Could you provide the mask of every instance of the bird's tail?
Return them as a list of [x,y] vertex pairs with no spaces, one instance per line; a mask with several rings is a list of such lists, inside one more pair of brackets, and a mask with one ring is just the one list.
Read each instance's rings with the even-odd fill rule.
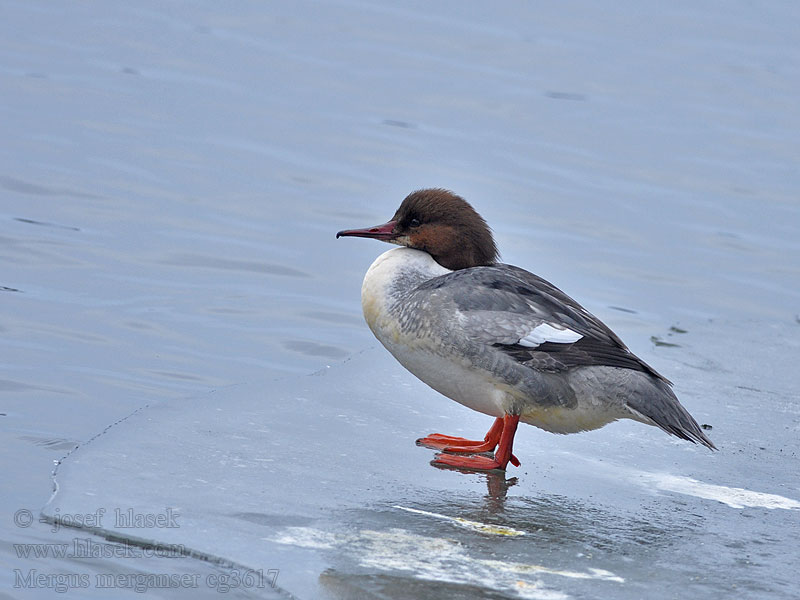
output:
[[716,446],[705,434],[695,420],[681,404],[668,384],[662,380],[651,378],[652,393],[633,394],[627,401],[628,408],[632,411],[637,418],[653,424],[669,434],[694,443],[700,443],[712,450],[716,450]]

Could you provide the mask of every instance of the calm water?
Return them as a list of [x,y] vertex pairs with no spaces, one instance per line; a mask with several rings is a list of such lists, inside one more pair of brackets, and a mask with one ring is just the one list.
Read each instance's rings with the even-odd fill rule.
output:
[[[0,326],[0,428],[4,492],[0,501],[0,585],[10,597],[47,597],[54,587],[14,588],[18,572],[88,575],[85,596],[106,597],[95,575],[166,572],[200,576],[209,595],[219,593],[205,578],[230,571],[192,558],[24,558],[18,544],[73,543],[76,532],[56,532],[36,519],[51,493],[53,462],[145,404],[192,415],[192,397],[208,408],[208,393],[239,382],[263,390],[276,377],[300,386],[304,376],[369,348],[364,370],[383,363],[360,313],[359,288],[364,271],[383,247],[367,240],[334,240],[335,230],[384,222],[409,190],[430,186],[447,186],[469,199],[494,228],[505,261],[531,269],[565,289],[613,327],[636,352],[676,382],[676,389],[721,447],[715,464],[645,430],[621,428],[566,439],[530,431],[530,468],[508,492],[507,523],[553,513],[554,494],[576,504],[578,526],[607,505],[581,504],[580,481],[596,467],[579,462],[593,439],[619,463],[686,476],[747,473],[751,476],[714,483],[799,499],[797,363],[800,327],[799,76],[798,9],[790,3],[766,8],[742,3],[697,6],[630,3],[612,14],[589,3],[498,8],[480,3],[358,2],[166,6],[155,2],[54,3],[5,1],[0,26]],[[302,551],[298,563],[272,564],[288,592],[339,594],[440,595],[420,570],[354,566]],[[763,524],[765,552],[779,554],[798,533],[794,509],[732,509],[715,514],[715,528],[734,531],[748,516]],[[397,466],[425,464],[427,458],[410,443],[418,427],[483,428],[483,421],[419,388],[432,404],[428,421],[409,422]],[[790,597],[800,589],[796,574],[781,562],[770,577],[757,568],[738,582],[751,596]],[[136,488],[167,495],[163,458],[186,467],[180,445],[151,448],[152,467],[134,466]],[[409,520],[367,504],[349,507],[360,529],[400,527]],[[622,589],[633,596],[652,579],[664,590],[682,583],[679,569],[670,576],[633,568]],[[566,453],[563,490],[535,484],[550,461],[546,449]],[[466,486],[459,510],[468,511],[480,482],[435,473],[437,491]],[[448,507],[423,489],[408,493],[416,508],[444,515]],[[582,596],[581,590],[549,581],[534,597]],[[339,413],[352,414],[359,403],[340,376]],[[125,453],[138,443],[111,430],[102,443]],[[718,536],[708,566],[740,540]],[[601,549],[614,519],[600,516],[595,545]],[[639,464],[636,443],[664,460]],[[555,511],[556,531],[567,531],[572,513]],[[615,487],[594,481],[597,498],[613,498]],[[234,594],[270,596],[273,588],[239,589]],[[709,501],[694,500],[687,510],[702,517]],[[105,471],[98,467],[71,480],[87,482]],[[715,579],[705,593],[729,593]],[[563,571],[575,567],[565,555],[556,562]],[[378,404],[367,419],[379,422],[384,413]],[[188,542],[213,534],[199,526]],[[288,585],[306,577],[316,588]],[[498,598],[524,594],[510,586]],[[291,478],[298,498],[307,491]],[[235,440],[219,448],[235,454]],[[108,487],[121,494],[121,477]],[[394,497],[375,493],[374,504]],[[657,560],[674,561],[667,550]]]

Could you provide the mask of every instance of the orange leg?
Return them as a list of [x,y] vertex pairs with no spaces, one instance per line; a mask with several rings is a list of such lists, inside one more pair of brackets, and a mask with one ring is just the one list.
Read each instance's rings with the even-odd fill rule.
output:
[[497,418],[482,442],[457,437],[434,434],[417,440],[417,444],[444,450],[446,452],[475,454],[483,452],[490,452],[497,447],[497,451],[494,459],[481,456],[473,456],[461,457],[442,454],[438,455],[433,463],[474,470],[504,469],[509,462],[516,466],[520,465],[519,460],[512,453],[513,440],[519,420],[519,415],[506,415],[501,418]]

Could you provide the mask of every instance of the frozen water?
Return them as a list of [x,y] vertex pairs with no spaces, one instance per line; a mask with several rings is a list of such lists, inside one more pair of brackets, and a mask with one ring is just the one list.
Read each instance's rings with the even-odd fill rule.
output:
[[[72,577],[83,597],[142,596],[130,586],[161,574],[184,575],[198,584],[178,589],[151,584],[148,596],[281,597],[319,598],[620,597],[796,598],[800,593],[797,563],[800,411],[796,392],[800,325],[800,172],[800,46],[795,3],[598,3],[372,2],[159,2],[6,0],[0,21],[0,293],[2,312],[0,556],[0,593],[17,598],[52,597],[59,576]],[[617,423],[597,432],[560,438],[525,426],[518,436],[522,466],[501,477],[438,471],[412,440],[431,431],[480,437],[489,423],[419,385],[376,345],[359,313],[359,281],[382,246],[366,240],[333,240],[335,230],[385,221],[408,191],[425,186],[447,186],[471,200],[496,231],[503,259],[550,279],[610,324],[635,351],[676,382],[677,393],[721,449],[716,455],[635,423]],[[50,494],[52,465],[77,445],[57,472],[58,491],[44,513],[89,518],[108,508],[96,524],[60,532],[34,518]],[[117,507],[126,515],[177,516],[178,527],[113,527]],[[179,558],[142,554],[119,540],[186,544]],[[92,548],[86,557],[53,553],[64,542]],[[237,580],[234,564],[262,570],[257,579]]]
[[[57,471],[58,492],[44,512],[51,517],[104,511],[100,536],[182,546],[195,555],[224,560],[253,571],[280,570],[279,588],[300,598],[396,595],[410,585],[415,598],[434,598],[445,592],[476,598],[484,594],[540,599],[604,596],[619,598],[672,598],[678,579],[689,596],[728,598],[731,590],[791,598],[800,502],[797,474],[785,472],[785,460],[795,461],[800,448],[796,428],[777,425],[797,417],[792,390],[757,374],[708,366],[723,354],[736,365],[749,360],[714,324],[692,324],[681,337],[682,346],[658,352],[662,369],[679,375],[684,400],[701,421],[716,424],[711,434],[720,451],[716,453],[669,437],[657,429],[632,422],[615,423],[597,432],[560,437],[524,426],[515,450],[524,465],[501,474],[466,474],[429,466],[433,451],[414,446],[413,439],[434,429],[460,434],[480,434],[492,421],[444,399],[402,370],[382,349],[370,350],[309,376],[229,386],[204,396],[143,408],[69,456]],[[126,514],[158,515],[174,510],[176,526],[130,527]],[[778,369],[789,358],[774,349],[761,355]],[[741,424],[735,417],[751,414],[754,406],[771,418]],[[736,334],[751,339],[761,326],[745,322]],[[777,334],[775,348],[791,347],[794,341]],[[755,444],[763,435],[771,439],[763,448]]]

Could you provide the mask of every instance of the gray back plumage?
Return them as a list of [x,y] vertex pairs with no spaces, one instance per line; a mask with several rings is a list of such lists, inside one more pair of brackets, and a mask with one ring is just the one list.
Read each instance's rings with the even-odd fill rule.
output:
[[[501,376],[503,380],[535,398],[539,404],[569,407],[575,404],[578,391],[569,385],[570,377],[560,376],[584,367],[612,367],[599,378],[610,388],[621,387],[629,392],[625,394],[626,403],[635,412],[670,434],[714,448],[692,417],[679,402],[670,388],[670,382],[632,352],[608,327],[569,296],[545,280],[523,269],[508,265],[497,264],[463,269],[426,281],[411,290],[397,306],[401,327],[418,335],[434,338],[434,343],[456,348],[456,354],[467,357],[476,365]],[[573,331],[582,337],[573,343],[546,341],[534,347],[520,343],[531,331],[544,324]]]

